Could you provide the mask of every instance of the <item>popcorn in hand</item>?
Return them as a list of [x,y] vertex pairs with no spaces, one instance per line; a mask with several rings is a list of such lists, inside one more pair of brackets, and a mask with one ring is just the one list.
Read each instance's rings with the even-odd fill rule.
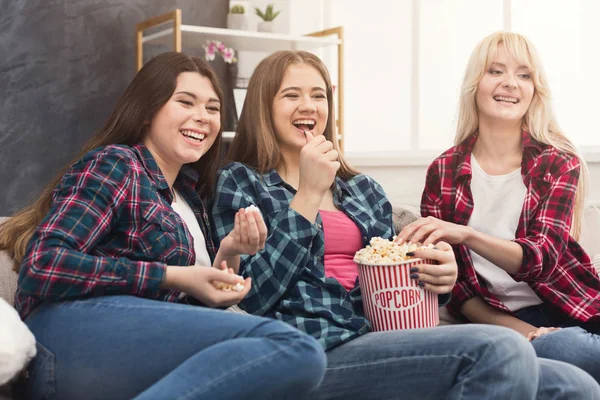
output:
[[255,212],[261,215],[262,215],[261,211],[260,210],[256,205],[252,204],[251,205],[245,208],[245,210],[247,213],[250,212]]
[[232,291],[239,292],[243,291],[244,287],[243,283],[239,282],[234,285],[229,284],[222,282],[214,282],[213,284],[216,288],[225,292],[230,292]]
[[430,249],[434,247],[432,244],[425,246],[410,242],[406,242],[401,244],[379,237],[374,237],[370,240],[370,244],[356,253],[354,259],[355,262],[362,264],[372,265],[377,264],[392,264],[406,261],[414,257],[406,255],[406,253],[424,249]]

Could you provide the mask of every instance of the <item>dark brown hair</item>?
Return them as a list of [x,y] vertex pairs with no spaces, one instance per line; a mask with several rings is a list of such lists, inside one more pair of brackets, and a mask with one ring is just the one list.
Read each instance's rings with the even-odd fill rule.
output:
[[[176,87],[178,76],[184,72],[196,72],[210,80],[219,99],[223,105],[223,95],[217,75],[205,61],[199,58],[176,52],[169,52],[158,55],[147,62],[137,74],[121,96],[103,128],[90,138],[79,153],[44,189],[38,200],[31,205],[19,211],[9,220],[0,226],[0,250],[6,251],[15,261],[16,271],[24,256],[26,248],[36,228],[48,212],[52,203],[52,193],[69,167],[88,152],[98,147],[116,144],[134,145],[142,142],[147,121],[151,121],[155,115],[172,96]],[[197,189],[201,196],[206,197],[211,195],[217,168],[218,158],[220,151],[222,128],[225,116],[221,112],[221,128],[213,145],[205,155],[192,165],[201,174]]]
[[255,169],[261,173],[277,168],[282,161],[281,154],[273,123],[272,108],[275,95],[279,90],[284,76],[289,66],[296,64],[304,64],[313,67],[319,72],[326,84],[326,94],[328,102],[328,118],[324,133],[325,138],[333,143],[334,149],[338,151],[341,166],[336,175],[346,180],[358,174],[345,160],[339,148],[335,126],[335,111],[333,97],[333,90],[330,77],[325,65],[316,55],[303,51],[278,51],[261,61],[255,70],[249,82],[247,93],[235,136],[226,158],[228,162],[237,161]]

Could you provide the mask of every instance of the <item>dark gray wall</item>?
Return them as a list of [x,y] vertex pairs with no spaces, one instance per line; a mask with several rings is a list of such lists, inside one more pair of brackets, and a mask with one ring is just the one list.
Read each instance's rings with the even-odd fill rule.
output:
[[0,216],[9,215],[35,199],[50,180],[77,152],[94,131],[100,128],[120,95],[135,73],[134,25],[143,20],[177,8],[182,9],[182,23],[225,28],[229,0],[0,0]]

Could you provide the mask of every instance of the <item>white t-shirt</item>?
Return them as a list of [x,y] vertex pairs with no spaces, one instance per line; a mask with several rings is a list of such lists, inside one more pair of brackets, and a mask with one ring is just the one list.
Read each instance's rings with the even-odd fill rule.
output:
[[206,246],[206,242],[201,229],[194,213],[190,206],[180,194],[175,190],[176,201],[171,204],[171,206],[175,212],[177,212],[184,222],[193,238],[195,255],[196,255],[195,265],[202,266],[211,267],[212,265]]
[[[471,155],[472,178],[470,186],[473,198],[474,206],[468,225],[477,231],[505,240],[514,240],[527,190],[523,182],[520,168],[508,174],[490,176],[480,166],[473,155]],[[491,293],[495,295],[512,312],[526,307],[541,304],[542,300],[537,296],[527,283],[515,281],[508,273],[483,257],[470,250],[475,270],[484,281]]]

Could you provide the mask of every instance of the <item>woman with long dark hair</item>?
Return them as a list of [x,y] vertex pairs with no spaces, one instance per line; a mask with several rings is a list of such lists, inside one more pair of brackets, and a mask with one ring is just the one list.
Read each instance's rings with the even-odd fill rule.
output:
[[[222,132],[222,93],[214,73],[203,60],[180,53],[164,53],[147,62],[127,88],[103,129],[93,136],[73,162],[46,188],[39,200],[0,227],[0,249],[8,251],[21,267],[15,306],[38,341],[38,355],[31,364],[25,389],[29,398],[86,399],[176,399],[305,398],[321,381],[325,363],[323,353],[314,339],[282,323],[213,308],[235,305],[249,292],[251,282],[236,275],[241,254],[252,254],[263,248],[267,230],[259,213],[238,209],[234,226],[216,251],[202,197],[210,197]],[[228,292],[216,287],[228,284]]]

